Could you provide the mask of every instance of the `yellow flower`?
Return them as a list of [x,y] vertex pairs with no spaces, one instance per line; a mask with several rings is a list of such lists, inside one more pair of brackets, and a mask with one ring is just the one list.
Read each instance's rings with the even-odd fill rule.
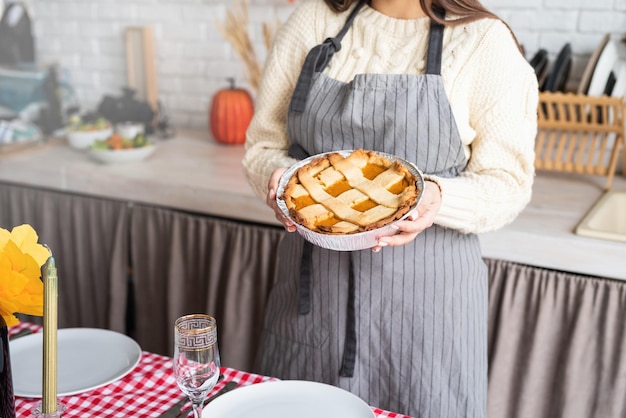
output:
[[41,268],[51,254],[43,245],[38,244],[38,236],[34,229],[27,223],[13,228],[11,232],[0,227],[0,315],[8,326],[18,324],[19,320],[13,315],[18,312],[23,314],[43,316],[43,283],[41,279]]

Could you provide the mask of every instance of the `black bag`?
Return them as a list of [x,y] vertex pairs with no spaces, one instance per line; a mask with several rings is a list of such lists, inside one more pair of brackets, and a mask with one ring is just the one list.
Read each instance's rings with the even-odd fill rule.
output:
[[155,118],[155,110],[146,102],[140,101],[134,98],[136,91],[130,88],[124,87],[122,97],[105,96],[98,106],[97,113],[114,124],[126,122],[144,123],[145,134],[150,134],[154,132],[153,122]]
[[[25,64],[34,64],[35,60],[35,52],[34,39],[31,27],[31,19],[27,12],[26,8],[22,2],[8,4],[0,20],[0,64],[6,65]],[[13,16],[17,16],[16,20]]]

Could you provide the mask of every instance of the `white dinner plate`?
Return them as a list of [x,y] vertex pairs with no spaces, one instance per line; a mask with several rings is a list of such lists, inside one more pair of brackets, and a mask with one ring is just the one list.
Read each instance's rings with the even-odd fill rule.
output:
[[611,96],[616,97],[623,97],[626,92],[626,44],[620,40],[614,39],[610,39],[605,46],[601,53],[594,70],[589,86],[587,94],[591,96],[598,96],[602,95],[606,88],[609,77],[612,73],[615,82]]
[[[138,363],[141,357],[141,347],[130,337],[110,330],[90,328],[64,328],[57,331],[57,395],[62,396],[76,394],[103,386],[121,378],[130,372]],[[10,351],[14,393],[17,396],[40,398],[42,394],[43,354],[43,331],[10,342]]]
[[266,382],[242,387],[229,392],[221,396],[210,403],[203,409],[203,418],[339,418],[375,418],[373,411],[362,399],[347,391],[334,386],[310,381],[285,380]]
[[156,144],[150,143],[152,144],[137,148],[116,150],[106,150],[89,148],[87,151],[94,159],[102,163],[107,164],[129,163],[142,161],[152,155],[156,148]]
[[593,72],[588,89],[587,94],[590,96],[601,96],[604,92],[610,74],[618,60],[618,51],[616,42],[613,40],[609,40],[601,52]]
[[580,80],[577,92],[579,94],[587,94],[590,85],[591,79],[596,67],[597,63],[602,52],[605,47],[610,39],[610,34],[606,33],[601,40],[599,44],[593,52],[588,60],[583,73]]

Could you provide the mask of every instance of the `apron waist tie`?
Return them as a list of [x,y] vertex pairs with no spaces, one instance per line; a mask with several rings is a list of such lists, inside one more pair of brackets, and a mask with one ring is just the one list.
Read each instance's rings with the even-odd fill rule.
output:
[[342,363],[340,371],[340,376],[345,377],[353,377],[355,368],[357,343],[356,332],[355,292],[355,281],[353,263],[353,256],[351,253],[350,259],[347,308],[346,325],[346,330]]
[[308,241],[304,241],[303,248],[300,270],[300,282],[298,306],[298,313],[301,315],[305,315],[311,312],[311,280],[312,244]]
[[[356,360],[356,350],[357,346],[356,329],[355,292],[355,281],[352,254],[350,260],[348,289],[346,323],[346,329],[344,343],[344,350],[342,360],[342,364],[339,373],[341,377],[353,377]],[[312,244],[306,240],[303,245],[303,251],[300,270],[300,282],[298,304],[298,313],[305,316],[311,312],[311,282]]]

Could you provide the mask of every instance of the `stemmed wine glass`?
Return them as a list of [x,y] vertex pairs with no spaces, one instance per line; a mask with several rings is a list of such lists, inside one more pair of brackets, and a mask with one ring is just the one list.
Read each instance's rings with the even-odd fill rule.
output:
[[217,340],[217,328],[216,321],[212,316],[204,314],[193,314],[180,317],[175,322],[175,347],[173,365],[176,382],[183,393],[189,397],[193,405],[194,418],[200,418],[204,401],[208,393],[217,383],[220,372],[220,361]]

